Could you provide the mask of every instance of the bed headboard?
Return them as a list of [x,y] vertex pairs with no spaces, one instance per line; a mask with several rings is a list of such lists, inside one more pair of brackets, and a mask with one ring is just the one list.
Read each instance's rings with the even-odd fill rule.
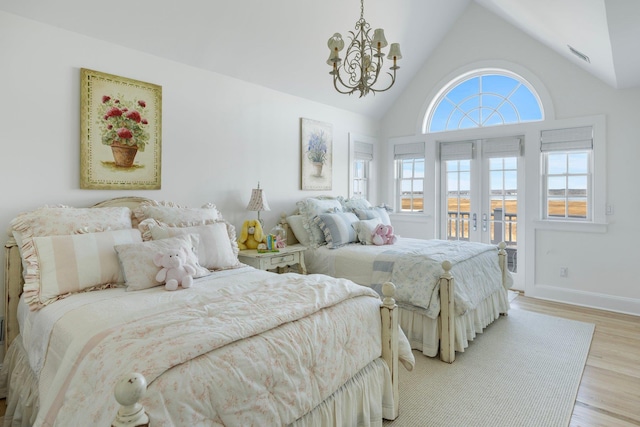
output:
[[[22,262],[19,249],[14,238],[9,238],[5,245],[5,319],[4,326],[5,348],[5,353],[12,341],[19,333],[19,325],[17,319],[17,312],[18,302],[22,292],[24,281],[22,273]],[[96,208],[103,207],[128,207],[133,210],[142,202],[150,200],[142,197],[120,197],[103,201],[91,206]],[[132,212],[132,224],[137,228],[137,221]]]

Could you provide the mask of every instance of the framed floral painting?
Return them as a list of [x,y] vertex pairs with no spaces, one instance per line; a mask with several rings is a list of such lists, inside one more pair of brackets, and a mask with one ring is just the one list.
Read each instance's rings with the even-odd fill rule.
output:
[[81,115],[80,187],[84,189],[161,189],[161,151],[162,87],[157,85],[87,69],[81,69]]
[[332,124],[301,118],[301,190],[332,190]]

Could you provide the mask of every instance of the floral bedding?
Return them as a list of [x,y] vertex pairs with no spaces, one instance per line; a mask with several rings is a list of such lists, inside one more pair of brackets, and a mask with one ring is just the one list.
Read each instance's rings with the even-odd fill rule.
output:
[[502,274],[498,261],[497,247],[493,245],[463,241],[429,240],[406,238],[399,238],[395,245],[376,246],[355,244],[335,249],[319,248],[305,252],[305,261],[309,272],[322,273],[337,277],[347,278],[365,286],[369,286],[380,292],[382,284],[387,281],[392,281],[397,287],[395,297],[401,307],[419,312],[433,319],[437,318],[440,310],[438,277],[443,273],[442,262],[448,259],[452,264],[451,272],[455,279],[455,289],[454,293],[456,313],[460,315],[476,308],[479,303],[495,292],[510,288],[512,284],[512,276],[507,272],[507,283],[502,284]]
[[[197,279],[191,289],[169,292],[160,287],[132,293],[117,289],[94,292],[96,299],[81,294],[79,304],[72,296],[28,315],[22,322],[34,329],[43,322],[37,318],[55,312],[55,326],[48,332],[33,333],[37,336],[50,336],[39,370],[40,409],[36,426],[109,425],[118,407],[113,396],[114,385],[123,373],[142,372],[150,385],[142,402],[150,416],[152,425],[284,425],[292,422],[311,410],[381,354],[379,299],[374,291],[346,280],[317,275],[303,276],[294,274],[276,275],[251,268]],[[25,348],[39,346],[24,335]],[[63,304],[69,304],[70,310],[62,310]]]

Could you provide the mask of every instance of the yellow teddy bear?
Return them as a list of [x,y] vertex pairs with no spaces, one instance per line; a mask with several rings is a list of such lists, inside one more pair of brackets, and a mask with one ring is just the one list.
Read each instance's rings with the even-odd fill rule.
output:
[[266,237],[264,233],[261,225],[259,221],[255,220],[246,220],[243,224],[238,242],[238,246],[240,250],[251,249],[257,249],[260,243],[266,243]]

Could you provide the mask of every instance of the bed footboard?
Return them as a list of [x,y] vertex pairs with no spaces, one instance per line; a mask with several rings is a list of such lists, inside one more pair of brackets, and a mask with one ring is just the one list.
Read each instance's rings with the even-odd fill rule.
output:
[[[450,271],[453,265],[448,261],[443,261],[442,266],[444,272],[440,277],[440,303],[441,307],[440,316],[440,359],[445,362],[452,363],[455,361],[455,329],[454,284],[454,278]],[[505,242],[498,243],[498,260],[501,271],[501,282],[504,288],[507,280],[507,255]]]

